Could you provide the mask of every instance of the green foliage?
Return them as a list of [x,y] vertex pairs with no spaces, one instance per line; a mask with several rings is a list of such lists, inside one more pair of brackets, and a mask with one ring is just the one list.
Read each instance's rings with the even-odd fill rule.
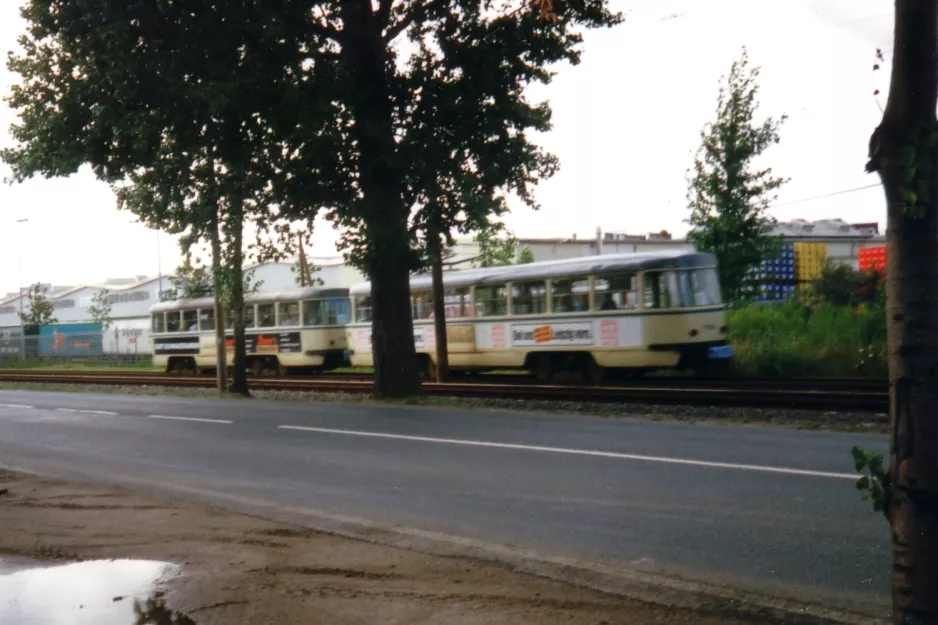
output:
[[481,267],[494,267],[511,265],[515,264],[516,258],[517,239],[500,221],[486,225],[475,234],[474,240],[479,246],[479,254],[477,260]]
[[811,296],[817,302],[824,302],[843,307],[865,304],[885,307],[885,282],[877,272],[860,272],[847,265],[828,263],[820,275],[811,285]]
[[53,315],[53,305],[46,297],[42,289],[41,285],[38,283],[30,287],[27,297],[29,304],[29,312],[17,312],[22,323],[27,326],[36,326],[57,323],[58,321]]
[[886,319],[884,308],[876,302],[856,309],[828,304],[808,306],[793,302],[780,304],[744,306],[728,311],[728,337],[734,348],[734,369],[738,374],[761,377],[840,377],[863,376],[885,378],[887,374]]
[[295,284],[299,286],[303,285],[312,286],[322,286],[325,284],[323,280],[315,274],[321,271],[320,268],[307,262],[306,265],[306,276],[301,275],[304,270],[301,266],[299,258],[291,266],[291,271],[294,275]]
[[208,268],[192,264],[191,258],[186,257],[182,265],[176,268],[173,274],[169,278],[172,287],[166,291],[166,298],[170,300],[201,298],[210,296],[212,292],[211,272]]
[[757,106],[759,68],[750,68],[745,47],[741,58],[732,64],[729,75],[724,78],[720,88],[715,121],[707,124],[701,132],[701,144],[693,166],[688,172],[687,198],[691,213],[687,221],[692,227],[687,238],[697,249],[715,254],[719,262],[718,270],[725,300],[733,301],[743,293],[747,269],[774,253],[779,240],[769,234],[774,223],[767,213],[769,203],[776,198],[776,190],[788,180],[773,175],[770,168],[756,169],[755,162],[768,147],[779,142],[779,129],[786,118],[766,118],[760,125],[754,122]]
[[863,500],[872,502],[874,511],[883,513],[888,515],[887,507],[890,484],[890,477],[884,466],[883,455],[865,450],[857,446],[853,446],[851,452],[856,472],[865,474],[856,481],[856,489],[864,492]]
[[535,260],[533,253],[528,246],[522,249],[518,259],[518,264],[526,264],[534,262]]
[[112,308],[110,300],[110,291],[106,289],[100,289],[93,298],[91,306],[89,307],[88,312],[94,322],[100,324],[103,330],[107,330],[112,324],[111,312]]

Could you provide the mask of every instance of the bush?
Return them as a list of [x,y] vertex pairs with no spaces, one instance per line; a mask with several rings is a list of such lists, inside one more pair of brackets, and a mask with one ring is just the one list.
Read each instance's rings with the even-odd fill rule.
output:
[[883,377],[887,376],[885,311],[881,297],[868,303],[854,306],[844,306],[826,302],[814,305],[787,302],[773,305],[752,305],[728,310],[728,336],[736,351],[734,369],[740,375],[767,377]]

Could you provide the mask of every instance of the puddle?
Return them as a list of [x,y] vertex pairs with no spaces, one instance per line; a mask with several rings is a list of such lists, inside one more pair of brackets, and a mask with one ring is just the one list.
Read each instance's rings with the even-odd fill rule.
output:
[[178,572],[178,566],[161,562],[132,560],[98,560],[55,566],[24,568],[25,562],[0,561],[0,625],[195,625],[193,621],[184,616],[172,614],[154,594],[154,585]]

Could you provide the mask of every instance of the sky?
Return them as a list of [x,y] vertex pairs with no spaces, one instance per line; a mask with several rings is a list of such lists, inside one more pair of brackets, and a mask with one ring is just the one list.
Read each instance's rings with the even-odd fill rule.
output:
[[[531,88],[531,98],[550,101],[554,112],[553,129],[535,139],[560,158],[561,172],[538,187],[539,212],[519,205],[504,221],[519,237],[593,237],[597,230],[640,234],[665,229],[679,236],[686,232],[685,172],[692,163],[702,126],[713,117],[719,81],[746,45],[752,65],[761,67],[759,116],[789,116],[781,130],[781,143],[766,151],[762,163],[788,179],[770,213],[779,220],[839,218],[852,222],[877,221],[885,227],[885,205],[879,187],[844,192],[878,183],[878,178],[864,172],[869,135],[879,122],[887,91],[892,32],[891,0],[610,0],[611,6],[627,14],[624,25],[586,34],[581,65],[561,65],[551,86]],[[129,212],[118,211],[112,192],[86,169],[69,178],[0,185],[0,295],[37,281],[68,285],[171,272],[181,259],[173,237],[144,228]],[[13,50],[24,27],[15,0],[1,0],[0,5],[0,51]],[[327,221],[317,221],[312,255],[335,256],[336,233]],[[0,102],[0,147],[12,144],[8,131],[15,114]],[[6,95],[17,79],[3,66],[0,70],[0,93]],[[887,55],[883,70],[872,71],[877,47]],[[0,179],[10,173],[0,164]]]

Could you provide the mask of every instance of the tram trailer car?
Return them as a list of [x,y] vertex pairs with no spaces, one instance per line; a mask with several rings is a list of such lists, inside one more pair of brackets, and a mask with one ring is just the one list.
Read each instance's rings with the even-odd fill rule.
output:
[[[561,373],[584,373],[591,381],[599,381],[611,370],[636,373],[662,368],[720,371],[727,367],[733,352],[726,338],[726,316],[713,254],[698,252],[668,251],[586,257],[491,268],[463,270],[444,274],[449,367],[454,371],[473,371],[515,368],[532,370],[542,381]],[[431,276],[423,275],[411,277],[415,343],[426,375],[433,377],[436,365]],[[347,330],[352,366],[372,366],[370,282],[352,286],[353,322]]]
[[[348,289],[303,288],[271,293],[260,293],[246,299],[245,313],[247,366],[255,374],[273,373],[281,375],[294,368],[328,370],[347,364],[346,334],[345,328],[350,319],[350,306]],[[211,298],[177,300],[158,304],[151,308],[150,332],[154,364],[168,371],[196,373],[216,367],[214,303]],[[233,365],[233,316],[229,310],[225,319],[227,363]]]

